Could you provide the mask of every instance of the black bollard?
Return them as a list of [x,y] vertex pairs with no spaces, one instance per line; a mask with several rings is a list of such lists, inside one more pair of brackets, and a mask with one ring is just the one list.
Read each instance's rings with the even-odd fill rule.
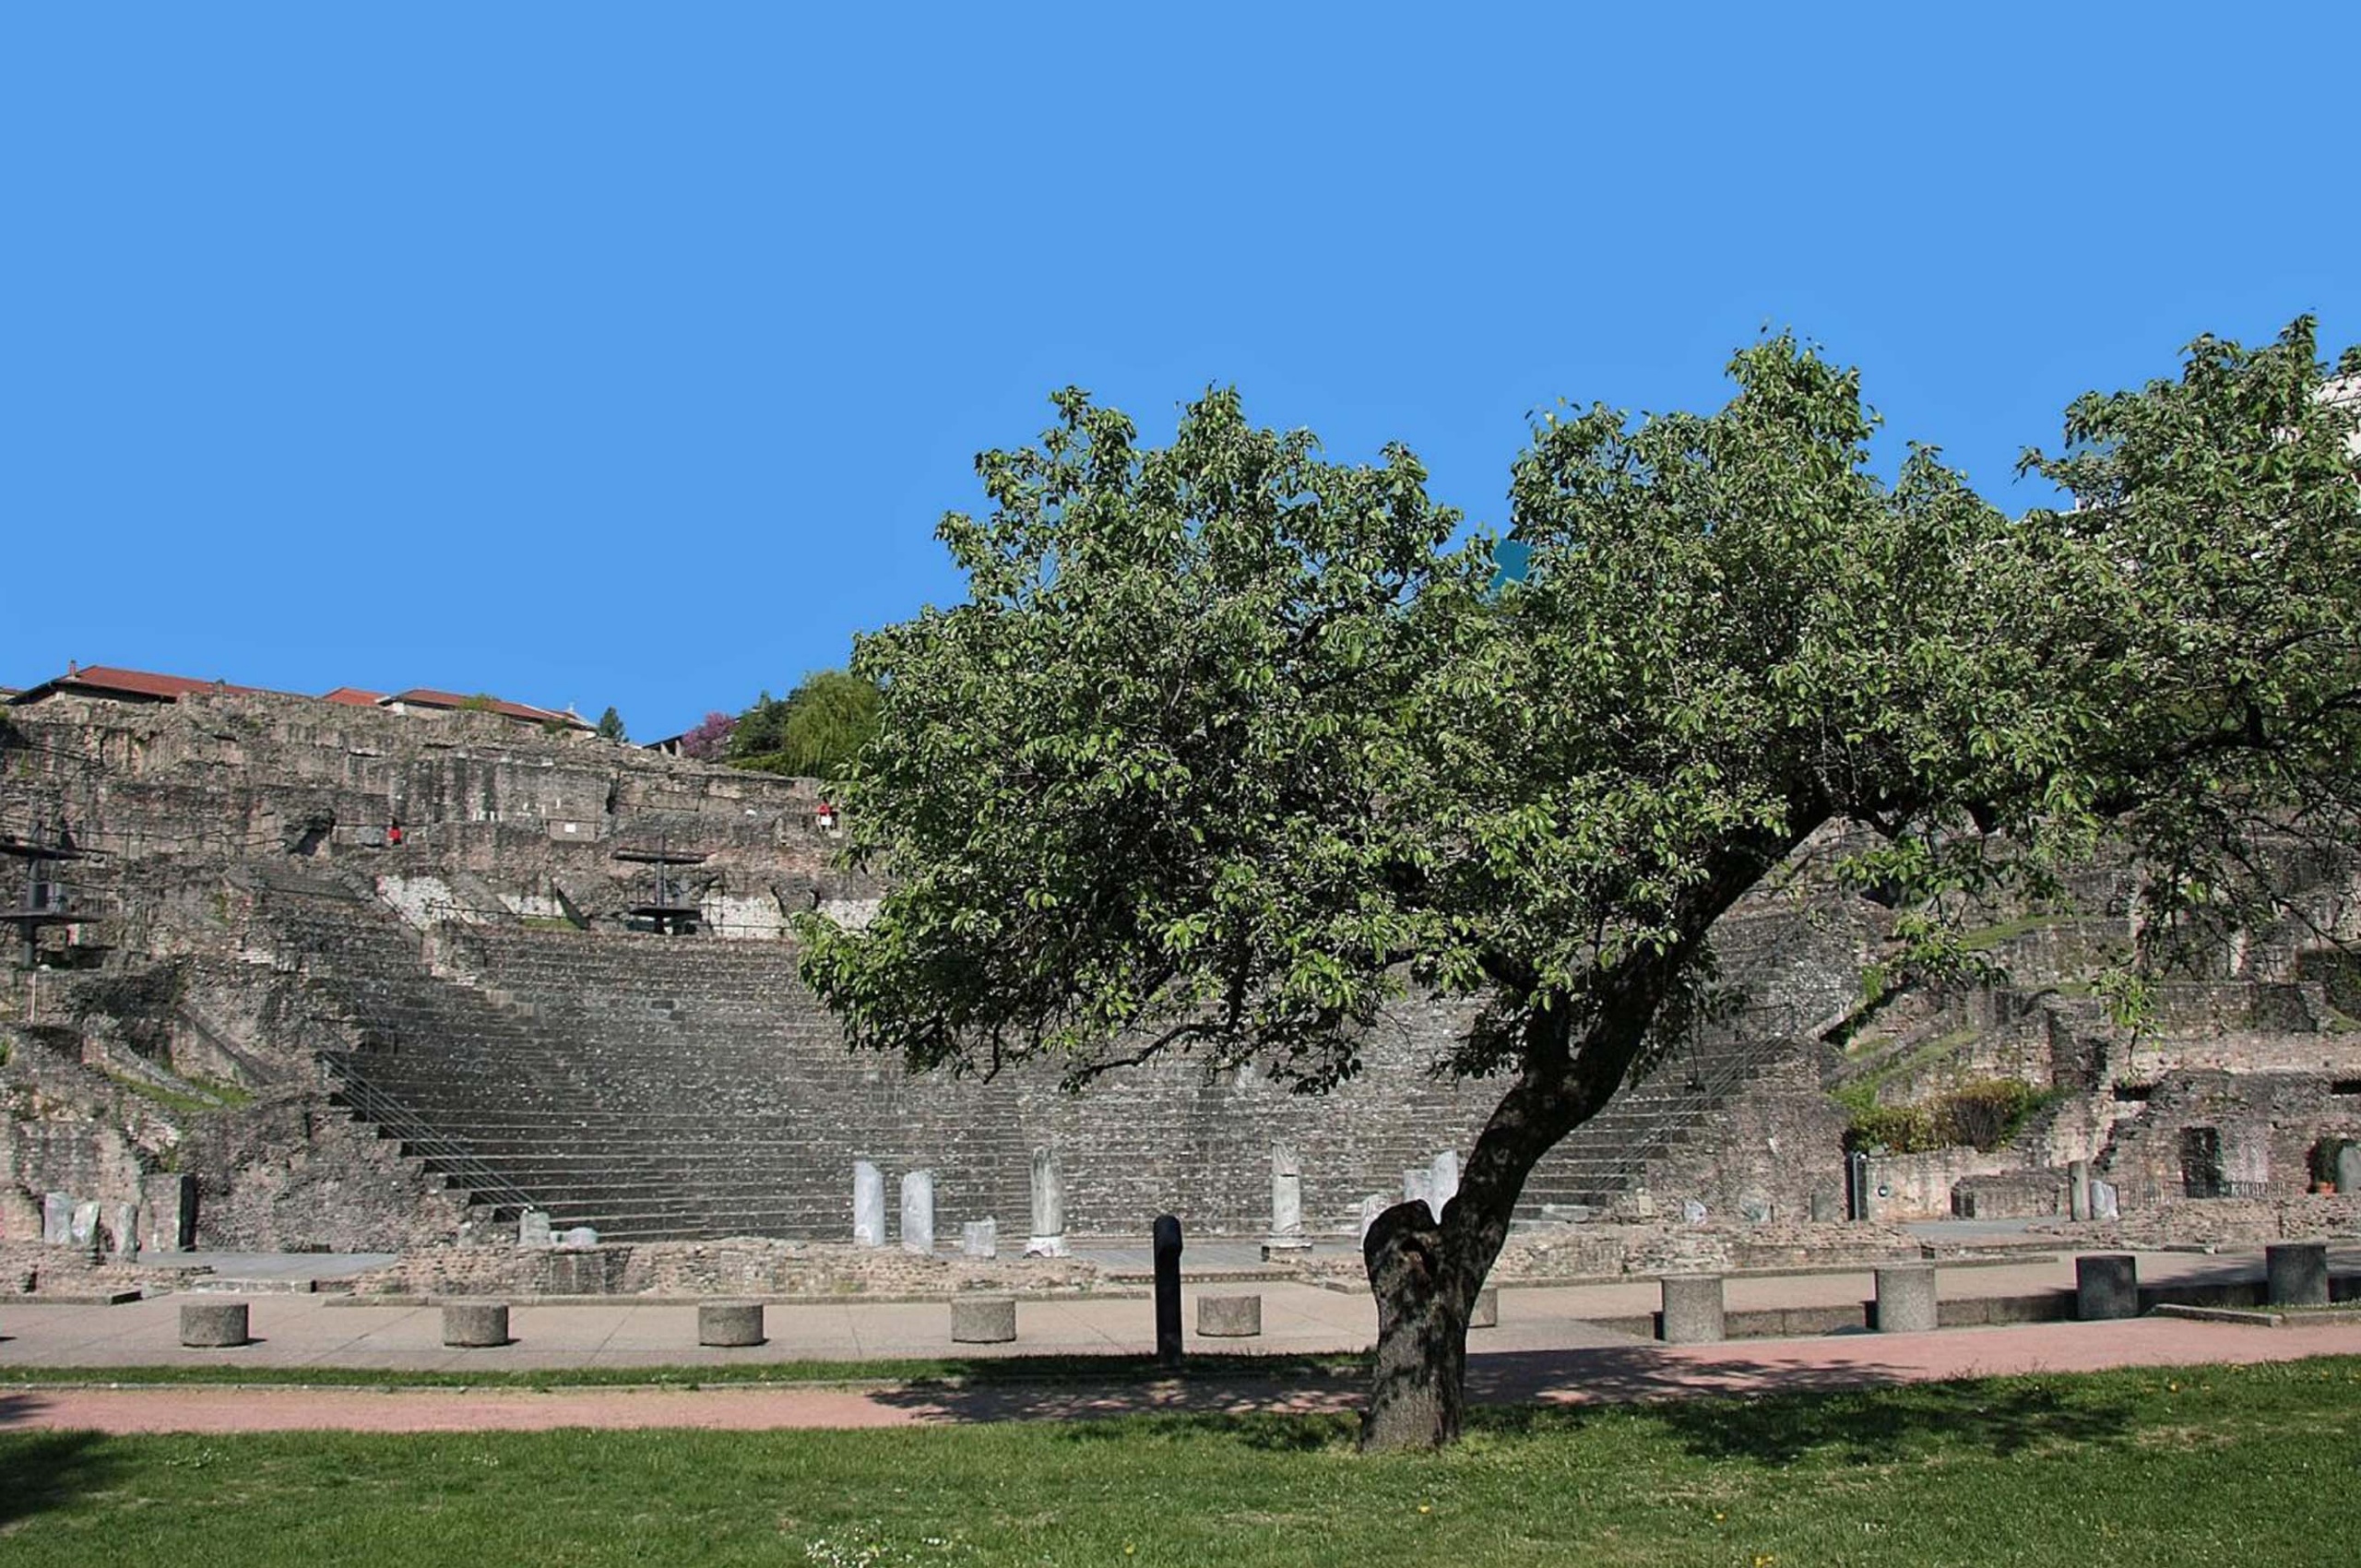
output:
[[1169,1214],[1158,1217],[1154,1223],[1154,1253],[1157,1358],[1161,1366],[1177,1367],[1182,1360],[1182,1314],[1180,1287],[1181,1225],[1178,1218]]

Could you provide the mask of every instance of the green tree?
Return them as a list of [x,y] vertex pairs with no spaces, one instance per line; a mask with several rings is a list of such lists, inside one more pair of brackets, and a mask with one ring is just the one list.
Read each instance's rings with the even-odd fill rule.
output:
[[624,742],[627,738],[624,723],[616,708],[611,705],[606,707],[596,725],[596,733],[602,738],[613,742]]
[[772,699],[766,691],[741,719],[731,739],[731,758],[738,766],[791,776],[833,779],[842,776],[876,731],[882,695],[873,681],[840,669],[810,673],[784,700]]
[[979,458],[990,516],[947,516],[939,531],[969,583],[967,601],[860,639],[854,668],[884,686],[884,721],[846,798],[850,859],[884,874],[889,891],[865,931],[805,921],[803,971],[860,1046],[962,1072],[1049,1055],[1075,1081],[1171,1051],[1264,1069],[1312,1091],[1348,1076],[1378,1009],[1407,991],[1480,1003],[1443,1069],[1497,1083],[1501,1096],[1439,1220],[1417,1203],[1387,1210],[1364,1243],[1381,1332],[1363,1443],[1381,1448],[1448,1443],[1461,1422],[1466,1319],[1530,1170],[1708,1004],[1714,921],[1811,837],[1845,820],[1875,829],[1845,873],[1906,901],[1894,962],[1937,964],[1957,952],[1960,895],[2005,884],[2040,885],[2106,831],[2124,836],[2153,871],[2148,929],[2213,912],[2259,825],[2349,826],[2361,699],[2361,542],[2350,413],[2325,403],[2308,321],[2260,350],[2201,339],[2178,380],[2072,405],[2063,454],[2025,460],[2074,493],[2077,509],[2004,517],[1920,447],[1889,486],[1871,473],[1857,376],[1783,336],[1739,352],[1726,408],[1635,420],[1603,407],[1539,422],[1512,476],[1512,540],[1530,552],[1522,581],[1499,581],[1490,538],[1465,540],[1401,447],[1372,468],[1328,464],[1310,436],[1252,428],[1228,392],[1189,408],[1169,448],[1142,447],[1131,422],[1069,389],[1038,446]]

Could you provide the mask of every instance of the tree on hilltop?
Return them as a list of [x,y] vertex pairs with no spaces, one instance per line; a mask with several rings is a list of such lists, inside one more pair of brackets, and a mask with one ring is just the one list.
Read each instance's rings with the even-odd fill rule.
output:
[[810,673],[783,699],[773,699],[765,691],[740,719],[730,739],[730,758],[740,767],[829,780],[842,776],[875,731],[882,694],[872,682],[845,670],[826,670]]
[[865,930],[805,920],[802,969],[855,1045],[965,1073],[1046,1056],[1077,1084],[1112,1068],[1180,1052],[1317,1092],[1349,1076],[1382,1006],[1412,991],[1481,1004],[1442,1068],[1501,1090],[1442,1217],[1407,1203],[1382,1215],[1364,1244],[1381,1328],[1364,1445],[1432,1446],[1459,1431],[1467,1316],[1530,1170],[1708,1004],[1714,921],[1821,828],[1846,820],[1872,830],[1844,873],[1904,899],[1894,932],[1903,963],[1956,956],[1962,896],[2043,882],[2111,832],[2151,869],[2143,930],[2154,942],[2246,889],[2240,845],[2262,824],[2349,826],[2361,786],[2361,523],[2350,410],[2326,402],[2308,320],[2261,349],[2201,339],[2177,380],[2072,404],[2062,454],[2024,459],[2075,496],[2076,509],[2005,517],[1921,447],[1888,486],[1872,474],[1857,375],[1783,335],[1734,357],[1735,396],[1718,412],[1632,418],[1603,407],[1539,421],[1513,471],[1510,540],[1529,553],[1522,580],[1500,582],[1489,537],[1465,540],[1404,447],[1369,467],[1328,463],[1310,434],[1252,428],[1228,391],[1192,405],[1169,447],[1143,447],[1132,422],[1070,388],[1038,445],[978,458],[991,513],[941,523],[968,599],[860,640],[853,670],[883,688],[882,723],[846,796],[848,856],[888,889]]
[[614,742],[624,742],[627,738],[624,723],[616,707],[610,704],[601,715],[596,725],[596,733],[601,738]]

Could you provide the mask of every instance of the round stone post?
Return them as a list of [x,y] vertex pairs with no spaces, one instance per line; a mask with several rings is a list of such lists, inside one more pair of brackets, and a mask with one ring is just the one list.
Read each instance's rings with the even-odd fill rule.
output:
[[1153,1231],[1156,1327],[1158,1362],[1169,1367],[1180,1365],[1183,1353],[1180,1289],[1181,1224],[1176,1216],[1163,1215],[1155,1219]]
[[190,1301],[182,1302],[179,1311],[180,1342],[185,1348],[228,1348],[243,1346],[250,1342],[248,1304],[243,1301]]
[[708,1347],[757,1347],[765,1342],[764,1307],[761,1302],[739,1301],[707,1301],[698,1304],[698,1344]]
[[1068,1255],[1062,1174],[1053,1149],[1046,1146],[1033,1150],[1030,1162],[1030,1230],[1025,1252],[1026,1256],[1062,1257]]
[[457,1301],[445,1303],[443,1311],[443,1343],[448,1348],[494,1348],[511,1343],[508,1305],[504,1301]]
[[1661,1280],[1660,1339],[1671,1345],[1718,1343],[1725,1338],[1724,1279],[1715,1275],[1664,1276]]
[[2077,1299],[2077,1318],[2083,1321],[2103,1321],[2137,1317],[2139,1310],[2136,1257],[2130,1253],[2114,1254],[2086,1254],[2076,1258]]
[[1499,1292],[1497,1287],[1486,1286],[1480,1289],[1471,1310],[1469,1324],[1470,1329],[1496,1328],[1499,1321]]
[[1930,1264],[1881,1266],[1875,1269],[1876,1291],[1876,1329],[1881,1333],[1930,1332],[1939,1326],[1935,1266]]
[[2266,1247],[2266,1301],[2273,1306],[2325,1306],[2331,1301],[2330,1278],[2326,1245],[2322,1241],[2272,1244]]

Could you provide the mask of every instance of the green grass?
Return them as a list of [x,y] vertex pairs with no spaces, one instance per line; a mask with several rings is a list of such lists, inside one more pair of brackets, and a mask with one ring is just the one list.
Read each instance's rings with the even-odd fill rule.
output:
[[2270,1365],[2017,1378],[1858,1392],[1551,1411],[1520,1408],[1480,1412],[1465,1444],[1441,1456],[1363,1458],[1350,1451],[1351,1421],[1342,1418],[1169,1416],[852,1432],[565,1431],[525,1434],[183,1436],[0,1435],[0,1559],[16,1568],[74,1563],[274,1564],[1002,1563],[1744,1565],[2343,1563],[2361,1533],[2361,1358]]

